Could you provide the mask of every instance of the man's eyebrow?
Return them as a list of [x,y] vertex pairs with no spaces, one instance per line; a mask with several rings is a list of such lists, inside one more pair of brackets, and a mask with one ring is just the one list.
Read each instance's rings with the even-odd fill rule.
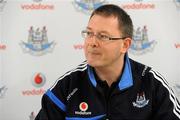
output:
[[[99,33],[104,33],[109,35],[109,32],[102,30],[103,31],[99,31]],[[89,27],[85,27],[87,28],[86,29],[91,30],[93,29]]]
[[85,28],[91,30],[93,29],[89,27],[88,27]]

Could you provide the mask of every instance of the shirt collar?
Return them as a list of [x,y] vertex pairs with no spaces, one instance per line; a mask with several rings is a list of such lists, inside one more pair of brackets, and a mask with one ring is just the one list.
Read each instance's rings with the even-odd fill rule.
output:
[[[119,89],[122,90],[126,89],[132,86],[133,85],[133,81],[131,67],[128,55],[126,53],[125,58],[126,56],[125,60],[124,69],[122,75],[119,79],[120,79],[118,85]],[[97,85],[97,84],[94,73],[93,74],[93,69],[92,67],[88,65],[87,68],[88,66],[88,74],[90,81],[93,85],[95,88]]]

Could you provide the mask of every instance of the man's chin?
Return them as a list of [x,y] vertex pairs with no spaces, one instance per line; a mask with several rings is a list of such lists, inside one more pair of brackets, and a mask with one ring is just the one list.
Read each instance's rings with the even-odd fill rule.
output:
[[91,61],[90,60],[88,61],[87,59],[88,64],[93,67],[100,67],[102,65],[98,62],[100,61],[93,61],[95,60]]

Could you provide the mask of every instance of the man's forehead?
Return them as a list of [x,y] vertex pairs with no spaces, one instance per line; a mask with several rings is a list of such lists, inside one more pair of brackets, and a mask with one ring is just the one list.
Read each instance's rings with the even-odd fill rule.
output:
[[111,33],[112,30],[118,30],[119,32],[119,28],[118,19],[112,16],[108,17],[103,16],[99,15],[93,15],[90,19],[87,26],[87,29],[91,30],[104,32]]

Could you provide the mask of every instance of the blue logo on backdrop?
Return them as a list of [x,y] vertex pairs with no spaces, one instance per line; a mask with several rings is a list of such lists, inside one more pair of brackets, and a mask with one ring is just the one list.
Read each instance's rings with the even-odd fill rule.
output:
[[35,2],[41,2],[43,0],[32,0]]
[[174,0],[175,3],[178,8],[180,8],[180,0]]
[[173,87],[174,88],[176,93],[179,98],[180,96],[180,84],[176,83]]
[[6,0],[0,0],[0,12],[2,12],[4,7],[6,3]]
[[7,87],[6,86],[2,86],[1,88],[0,86],[0,98],[4,98],[5,94],[7,90]]
[[31,112],[29,116],[29,120],[35,120],[35,116],[37,116],[33,113],[35,112]]
[[74,0],[74,2],[73,3],[76,9],[83,12],[87,14],[89,14],[95,9],[106,3],[106,0]]
[[136,2],[140,2],[144,0],[135,0]]
[[45,54],[49,52],[52,52],[54,48],[55,44],[54,42],[48,42],[47,31],[46,26],[45,28],[45,25],[41,31],[38,27],[35,31],[34,28],[31,26],[29,30],[28,42],[27,43],[23,41],[20,44],[24,52],[29,53],[32,55],[36,56],[40,56]]
[[129,52],[133,54],[138,55],[144,54],[149,51],[152,51],[156,43],[156,41],[154,40],[149,41],[151,40],[149,40],[147,31],[148,31],[146,26],[145,25],[142,29],[139,27],[135,30],[134,31],[133,39],[132,44],[129,50]]

